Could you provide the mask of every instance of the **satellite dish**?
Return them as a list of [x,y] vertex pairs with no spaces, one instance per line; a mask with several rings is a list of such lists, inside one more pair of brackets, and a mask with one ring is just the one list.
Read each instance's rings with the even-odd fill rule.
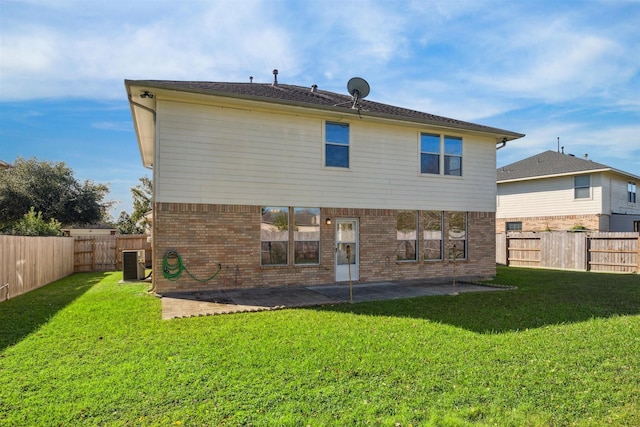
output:
[[364,98],[368,95],[370,91],[370,87],[366,80],[359,77],[352,77],[348,82],[347,87],[348,91],[356,100]]

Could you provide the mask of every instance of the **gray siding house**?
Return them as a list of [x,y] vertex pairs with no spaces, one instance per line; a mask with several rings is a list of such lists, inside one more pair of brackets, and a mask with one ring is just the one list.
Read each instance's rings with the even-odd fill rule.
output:
[[496,232],[523,231],[590,230],[594,231],[627,232],[640,231],[640,201],[637,196],[637,188],[640,183],[640,176],[627,172],[590,160],[586,155],[581,158],[573,155],[552,151],[547,151],[497,169]]

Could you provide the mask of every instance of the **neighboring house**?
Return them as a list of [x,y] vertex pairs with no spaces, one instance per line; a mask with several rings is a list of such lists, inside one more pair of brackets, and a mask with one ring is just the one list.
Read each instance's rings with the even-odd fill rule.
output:
[[582,159],[570,154],[551,151],[547,151],[497,169],[497,195],[496,232],[514,231],[589,230],[598,231],[627,232],[640,231],[640,200],[637,196],[637,189],[640,182],[640,177],[587,159],[587,154]]
[[10,164],[4,161],[0,160],[0,170],[8,169],[12,167]]
[[116,235],[118,230],[110,225],[106,224],[95,224],[93,225],[81,226],[77,226],[67,227],[62,229],[64,235],[73,237],[80,236],[95,236]]
[[[437,116],[308,87],[278,84],[125,80],[143,165],[153,169],[153,241],[154,287],[159,292],[218,288],[324,284],[337,282],[451,278],[454,264],[449,257],[455,244],[458,255],[456,273],[462,277],[490,277],[495,275],[495,174],[497,145],[524,136],[518,133]],[[222,266],[218,277],[203,284],[185,274],[173,282],[160,266],[178,261],[168,251],[177,251],[184,266],[198,279],[208,278]]]

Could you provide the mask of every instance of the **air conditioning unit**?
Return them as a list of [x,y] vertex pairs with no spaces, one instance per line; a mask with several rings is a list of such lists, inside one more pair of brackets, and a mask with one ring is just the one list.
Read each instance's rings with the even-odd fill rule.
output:
[[145,249],[141,250],[126,250],[122,252],[123,278],[124,281],[131,280],[143,280],[145,277]]

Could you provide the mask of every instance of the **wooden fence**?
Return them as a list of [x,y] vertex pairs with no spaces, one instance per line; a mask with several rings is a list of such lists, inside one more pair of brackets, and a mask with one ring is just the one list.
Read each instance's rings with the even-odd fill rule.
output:
[[74,272],[81,272],[108,271],[115,271],[122,270],[122,250],[146,249],[146,262],[147,266],[151,266],[151,245],[147,240],[148,235],[105,235],[103,236],[90,236],[92,237],[79,236],[75,237],[74,248]]
[[589,232],[585,233],[551,232],[511,232],[496,234],[496,263],[513,266],[607,272],[630,273],[640,273],[640,233]]
[[18,296],[74,273],[74,239],[69,237],[35,237],[0,235],[0,301]]

